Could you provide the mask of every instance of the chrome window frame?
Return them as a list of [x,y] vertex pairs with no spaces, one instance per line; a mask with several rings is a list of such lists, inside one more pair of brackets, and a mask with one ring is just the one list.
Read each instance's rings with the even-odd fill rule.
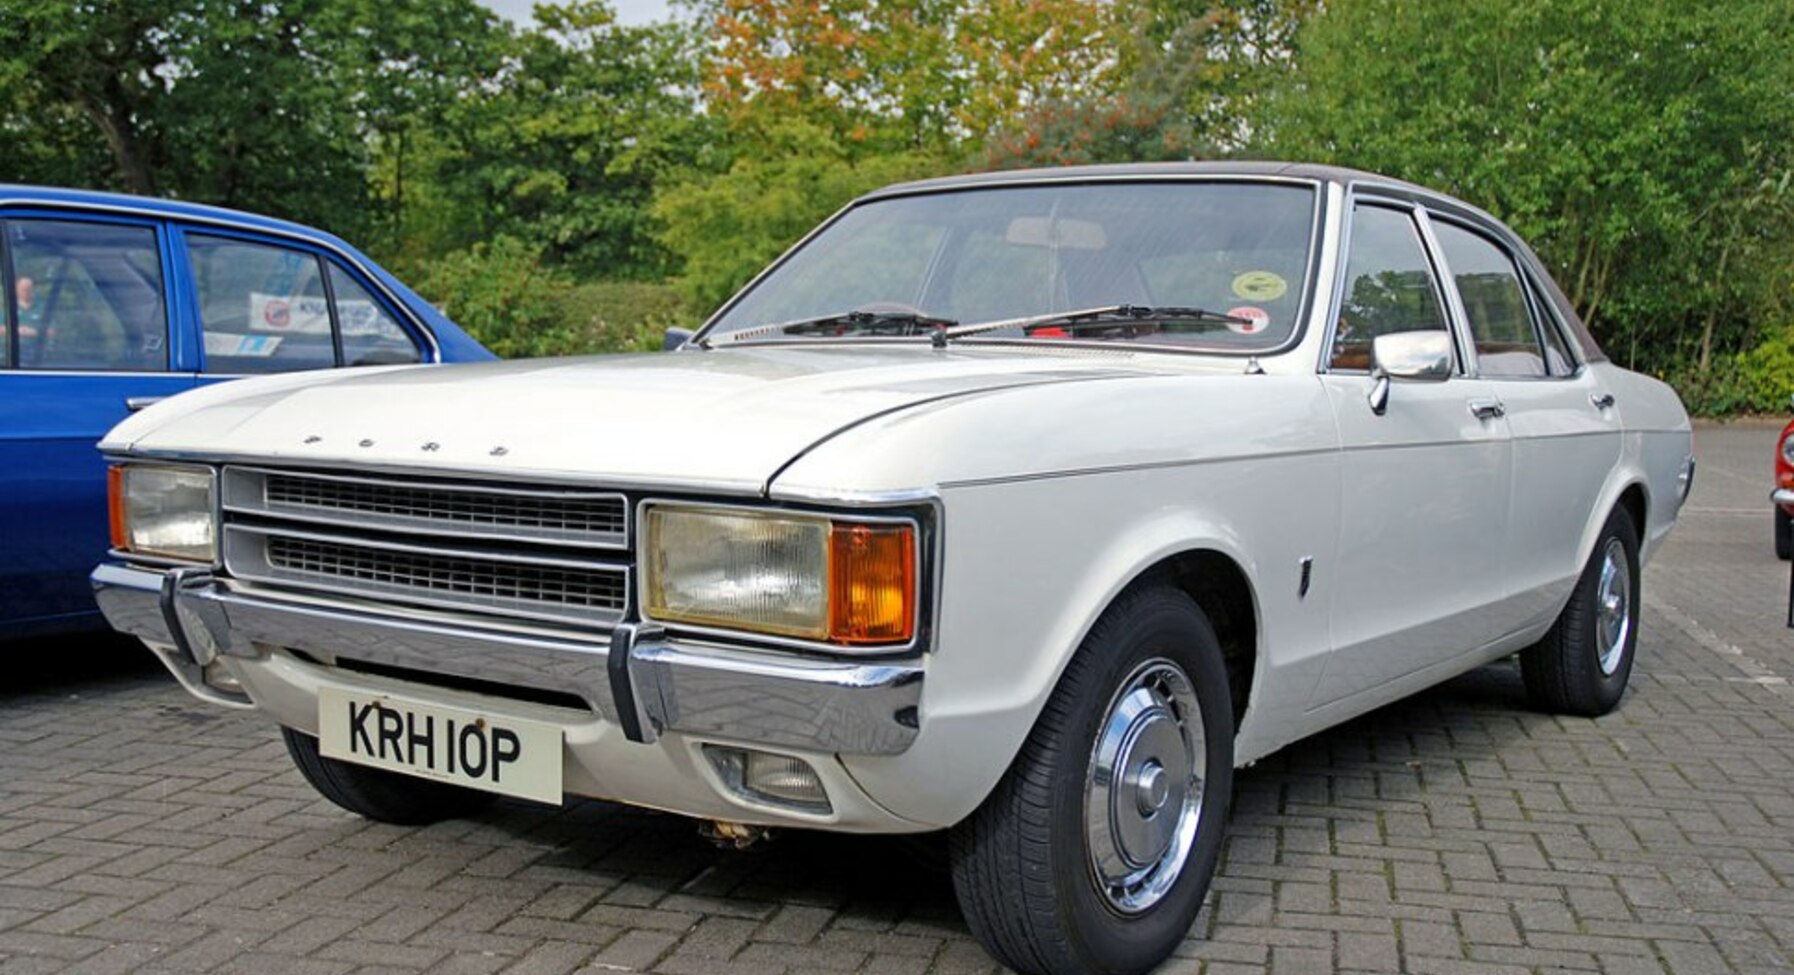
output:
[[[1449,263],[1443,248],[1432,231],[1432,222],[1437,220],[1480,239],[1496,250],[1510,264],[1527,306],[1528,317],[1544,370],[1543,375],[1489,375],[1482,372],[1479,359],[1472,377],[1488,381],[1519,382],[1560,381],[1573,378],[1581,373],[1581,364],[1575,360],[1574,343],[1563,340],[1562,347],[1570,353],[1574,367],[1570,373],[1552,373],[1542,328],[1546,326],[1541,318],[1536,286],[1527,273],[1514,248],[1491,228],[1461,216],[1436,212],[1435,208],[1422,204],[1419,208],[1427,222],[1429,238],[1438,249],[1438,263],[1449,271]],[[1475,355],[1476,337],[1454,277],[1450,277],[1450,292],[1470,351]]]
[[1453,311],[1455,291],[1446,291],[1442,280],[1446,269],[1438,258],[1436,245],[1424,220],[1422,204],[1403,196],[1378,192],[1374,188],[1353,184],[1346,191],[1338,234],[1338,253],[1321,347],[1318,351],[1317,373],[1321,375],[1369,376],[1375,367],[1362,370],[1337,368],[1332,365],[1332,353],[1344,300],[1345,280],[1352,255],[1351,233],[1359,206],[1373,206],[1402,213],[1408,217],[1423,258],[1432,277],[1435,295],[1445,319],[1444,330],[1452,338],[1454,361],[1453,378],[1468,378],[1473,375],[1470,352]]

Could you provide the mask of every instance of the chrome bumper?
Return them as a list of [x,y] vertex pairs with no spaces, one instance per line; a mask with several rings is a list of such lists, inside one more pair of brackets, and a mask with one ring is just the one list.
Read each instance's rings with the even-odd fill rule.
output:
[[583,639],[536,628],[480,627],[458,619],[396,617],[383,607],[361,607],[288,598],[238,587],[201,569],[154,570],[106,562],[91,574],[98,603],[112,627],[143,639],[187,690],[207,702],[244,708],[252,702],[206,683],[206,667],[222,658],[263,659],[276,649],[300,652],[325,665],[360,664],[579,697],[596,715],[616,723],[631,741],[650,743],[661,732],[822,752],[876,755],[901,754],[916,738],[923,671],[914,662],[862,663],[747,652],[670,641],[657,630],[624,623],[604,638]]
[[1773,491],[1770,499],[1773,504],[1794,506],[1794,489],[1786,488],[1781,488]]

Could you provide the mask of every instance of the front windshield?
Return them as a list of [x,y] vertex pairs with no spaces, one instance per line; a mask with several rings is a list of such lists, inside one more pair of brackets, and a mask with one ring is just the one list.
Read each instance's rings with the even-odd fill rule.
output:
[[[854,207],[803,246],[717,317],[707,337],[789,323],[813,322],[859,311],[885,316],[918,315],[967,325],[1109,306],[1211,310],[1223,317],[1204,321],[1181,320],[1156,330],[1000,329],[980,337],[1101,338],[1229,351],[1258,351],[1281,346],[1294,332],[1305,286],[1315,223],[1316,189],[1310,186],[1259,182],[1183,181],[989,187],[876,200]],[[830,330],[771,330],[765,339],[813,339]],[[844,325],[835,334],[860,334]]]

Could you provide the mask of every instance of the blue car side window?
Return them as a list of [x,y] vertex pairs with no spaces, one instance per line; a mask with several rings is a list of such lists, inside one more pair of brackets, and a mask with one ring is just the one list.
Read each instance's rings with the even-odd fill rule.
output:
[[100,371],[164,371],[167,367],[168,328],[156,231],[148,227],[92,222],[13,218],[5,223],[8,309],[7,363],[25,370]]
[[392,317],[378,300],[349,273],[332,261],[328,263],[331,288],[340,328],[344,364],[349,366],[368,365],[408,364],[421,362],[421,352],[413,339]]

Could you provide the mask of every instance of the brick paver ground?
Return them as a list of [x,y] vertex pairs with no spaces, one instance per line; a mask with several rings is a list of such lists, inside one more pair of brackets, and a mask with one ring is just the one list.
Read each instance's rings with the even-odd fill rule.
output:
[[[0,972],[587,973],[988,972],[995,968],[963,929],[945,876],[924,866],[928,853],[902,841],[788,834],[764,851],[718,852],[681,819],[591,802],[556,810],[507,804],[480,818],[413,830],[361,822],[317,798],[291,768],[273,730],[259,719],[190,702],[141,650],[101,640],[11,644],[0,694]],[[1794,962],[1794,632],[1784,628],[1788,570],[1771,555],[1766,496],[1772,427],[1702,428],[1701,473],[1679,532],[1647,575],[1647,606],[1633,690],[1617,713],[1599,720],[1561,719],[1527,711],[1513,667],[1496,665],[1297,745],[1240,774],[1231,839],[1208,906],[1167,972],[1598,972],[1610,975],[1790,971]]]

